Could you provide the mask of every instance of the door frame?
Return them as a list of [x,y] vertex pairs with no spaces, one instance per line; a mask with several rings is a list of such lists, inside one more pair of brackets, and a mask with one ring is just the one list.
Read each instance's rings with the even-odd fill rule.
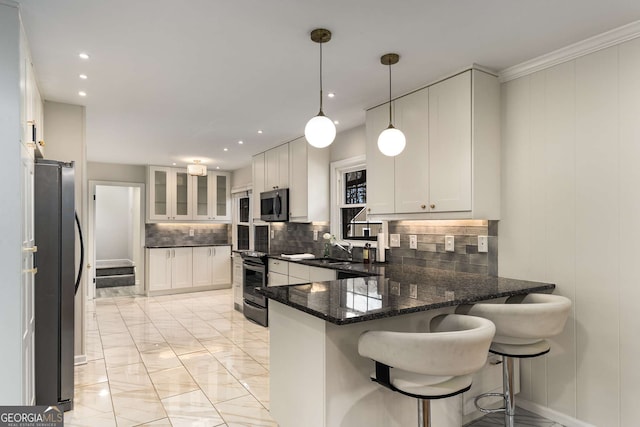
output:
[[137,248],[140,264],[136,266],[136,275],[144,289],[145,277],[145,255],[144,251],[145,239],[145,227],[146,209],[145,202],[146,198],[145,183],[125,182],[111,181],[89,180],[89,193],[88,197],[89,203],[89,209],[87,243],[87,257],[91,267],[87,266],[88,273],[87,299],[91,300],[95,299],[96,290],[95,281],[96,246],[95,229],[96,202],[95,197],[97,186],[106,186],[129,187],[138,188],[140,192],[140,215],[139,222],[141,233]]

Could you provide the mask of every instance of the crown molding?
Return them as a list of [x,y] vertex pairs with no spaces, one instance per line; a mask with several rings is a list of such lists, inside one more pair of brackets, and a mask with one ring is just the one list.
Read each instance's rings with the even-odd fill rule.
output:
[[624,42],[633,39],[640,37],[640,21],[636,21],[631,23],[559,49],[524,62],[500,71],[498,75],[500,82],[506,82],[577,58]]
[[11,0],[0,0],[0,5],[4,5],[13,7],[18,8],[19,8],[19,4],[15,1]]

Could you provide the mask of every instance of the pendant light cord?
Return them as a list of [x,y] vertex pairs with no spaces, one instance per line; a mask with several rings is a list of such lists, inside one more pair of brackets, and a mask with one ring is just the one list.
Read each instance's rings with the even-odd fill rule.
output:
[[391,64],[389,63],[389,108],[389,125],[391,128],[392,124],[392,119],[391,94]]
[[322,76],[322,64],[323,60],[322,53],[322,42],[319,43],[320,47],[320,97],[320,113],[323,114],[323,95]]

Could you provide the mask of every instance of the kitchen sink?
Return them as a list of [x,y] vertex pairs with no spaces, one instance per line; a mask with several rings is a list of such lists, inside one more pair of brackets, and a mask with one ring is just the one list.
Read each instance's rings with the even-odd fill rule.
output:
[[317,259],[312,259],[308,260],[309,262],[316,263],[323,265],[335,266],[344,265],[350,265],[358,262],[348,260],[332,258],[315,258]]

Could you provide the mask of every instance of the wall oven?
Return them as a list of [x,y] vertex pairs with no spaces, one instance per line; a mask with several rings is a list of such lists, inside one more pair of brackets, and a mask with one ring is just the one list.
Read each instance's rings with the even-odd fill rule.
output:
[[243,312],[246,318],[264,326],[268,326],[268,299],[255,291],[255,287],[266,287],[267,283],[267,257],[265,253],[252,251],[240,252],[243,259]]

